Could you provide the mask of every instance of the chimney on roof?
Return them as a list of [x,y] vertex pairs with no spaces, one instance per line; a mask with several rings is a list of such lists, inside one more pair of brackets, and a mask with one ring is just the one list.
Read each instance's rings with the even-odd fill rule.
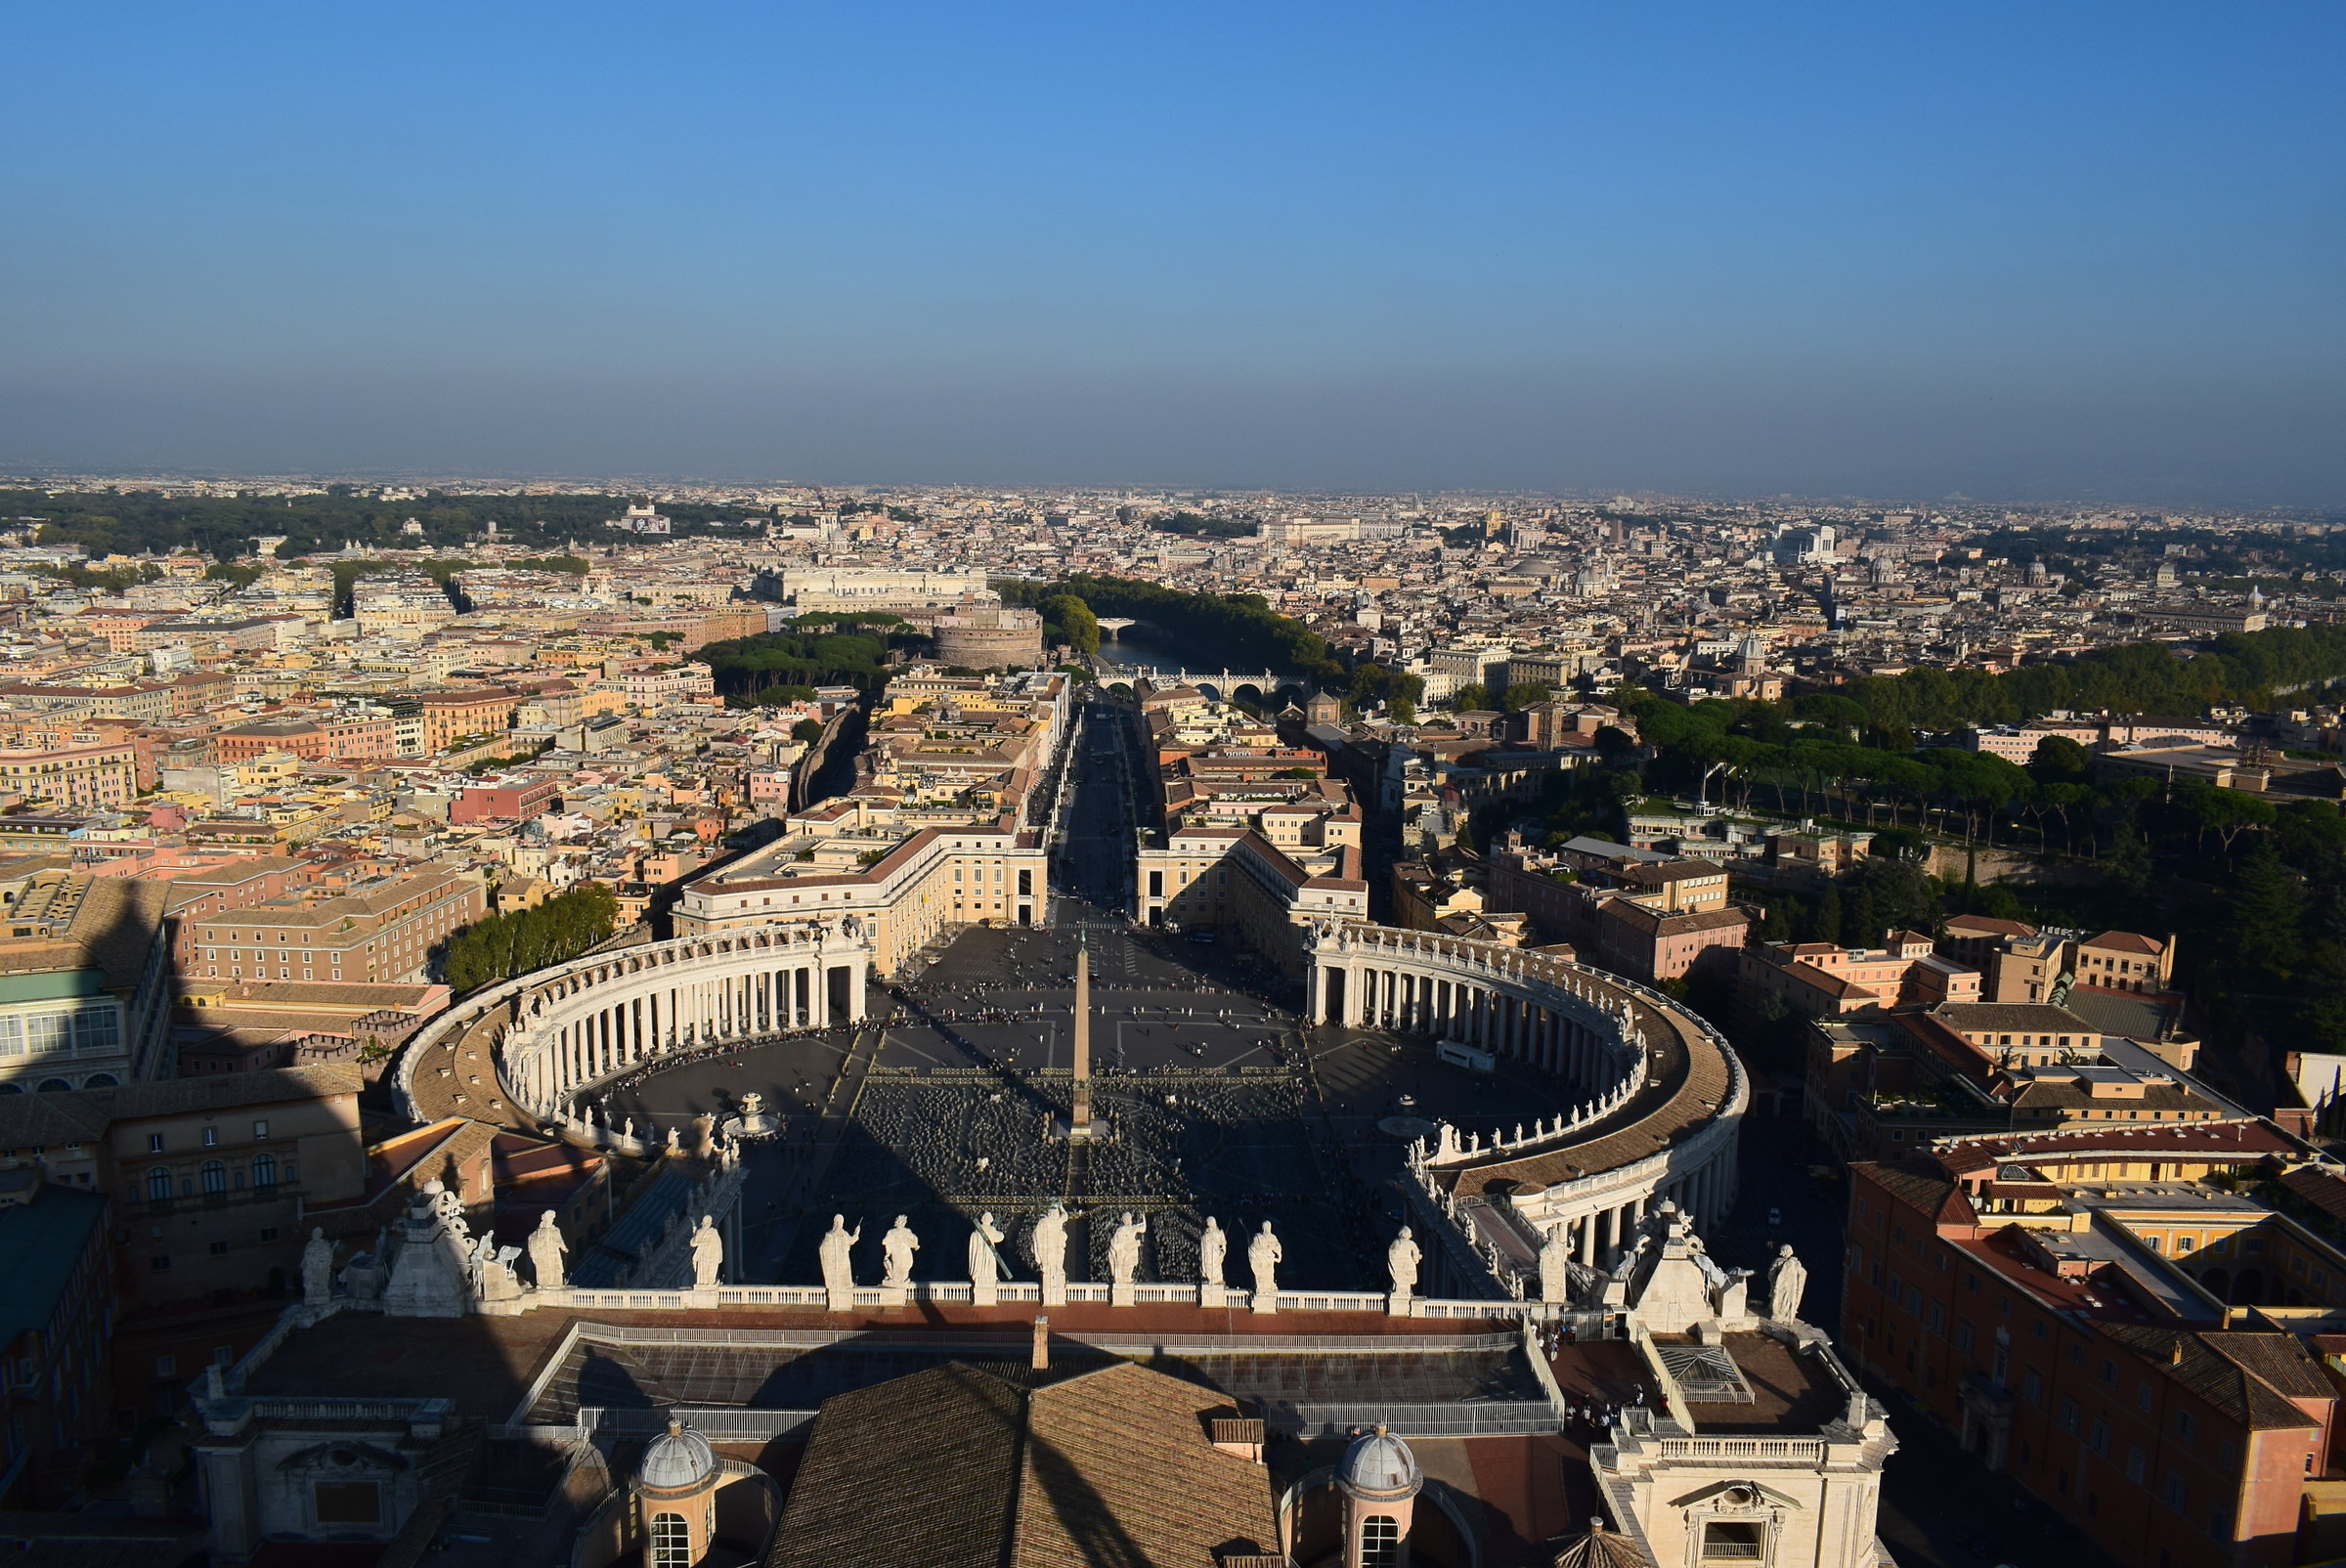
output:
[[1049,1319],[1047,1315],[1039,1315],[1033,1320],[1031,1356],[1030,1365],[1033,1371],[1048,1371],[1050,1364],[1049,1341]]
[[2179,1335],[2172,1343],[2171,1348],[2170,1365],[2180,1366],[2183,1357],[2183,1339]]

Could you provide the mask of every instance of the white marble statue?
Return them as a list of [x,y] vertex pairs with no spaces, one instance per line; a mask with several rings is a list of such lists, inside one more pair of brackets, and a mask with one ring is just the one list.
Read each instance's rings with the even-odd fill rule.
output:
[[1148,1229],[1147,1221],[1127,1212],[1122,1214],[1108,1248],[1108,1260],[1112,1284],[1128,1285],[1133,1283],[1141,1260],[1142,1243],[1141,1239]]
[[847,1230],[844,1216],[835,1213],[833,1225],[818,1245],[818,1256],[826,1289],[835,1302],[851,1297],[852,1286],[851,1249],[860,1240],[862,1227],[858,1225],[852,1232]]
[[1199,1267],[1201,1284],[1219,1288],[1225,1285],[1224,1272],[1228,1245],[1227,1234],[1220,1229],[1217,1219],[1209,1216],[1199,1241]]
[[1388,1249],[1388,1267],[1392,1293],[1407,1297],[1414,1292],[1422,1256],[1421,1247],[1414,1241],[1412,1230],[1405,1224]]
[[1249,1241],[1248,1261],[1257,1296],[1266,1299],[1277,1299],[1276,1269],[1283,1257],[1283,1248],[1274,1233],[1271,1221],[1264,1221],[1257,1235]]
[[906,1216],[899,1214],[883,1240],[885,1270],[882,1283],[885,1287],[901,1288],[909,1285],[914,1254],[921,1246],[918,1238],[908,1225]]
[[1804,1292],[1806,1272],[1789,1244],[1783,1244],[1768,1274],[1768,1316],[1778,1323],[1798,1323],[1801,1298]]
[[1044,1300],[1048,1304],[1064,1301],[1066,1279],[1067,1215],[1061,1202],[1055,1201],[1036,1223],[1031,1242],[1035,1262],[1042,1280]]
[[709,1287],[718,1285],[723,1256],[723,1241],[711,1215],[703,1214],[690,1241],[691,1259],[695,1287]]
[[968,1269],[974,1286],[991,1287],[1004,1273],[999,1248],[1007,1237],[997,1226],[995,1217],[990,1211],[983,1213],[972,1232],[968,1246]]
[[556,1212],[550,1208],[543,1211],[540,1223],[528,1238],[527,1248],[537,1285],[542,1289],[561,1288],[566,1283],[564,1258],[567,1248],[565,1239],[556,1224]]
[[314,1228],[302,1253],[301,1270],[305,1300],[323,1304],[331,1294],[334,1253],[334,1244],[325,1239],[322,1228]]
[[1572,1256],[1569,1222],[1558,1225],[1545,1236],[1538,1255],[1538,1265],[1541,1286],[1541,1297],[1543,1302],[1559,1304],[1569,1303],[1571,1290],[1570,1266]]

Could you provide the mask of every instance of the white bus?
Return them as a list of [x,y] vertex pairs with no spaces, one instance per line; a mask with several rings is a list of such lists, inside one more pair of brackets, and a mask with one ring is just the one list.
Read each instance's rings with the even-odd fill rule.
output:
[[1436,1045],[1437,1060],[1477,1072],[1488,1074],[1496,1070],[1496,1056],[1491,1052],[1459,1041],[1444,1040]]

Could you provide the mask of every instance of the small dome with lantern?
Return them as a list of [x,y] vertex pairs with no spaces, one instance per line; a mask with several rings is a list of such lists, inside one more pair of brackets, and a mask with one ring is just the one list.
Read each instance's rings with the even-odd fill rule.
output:
[[701,1487],[717,1470],[717,1460],[711,1444],[702,1433],[672,1418],[666,1432],[647,1445],[638,1472],[639,1485],[648,1490],[664,1492],[683,1491]]
[[1381,1424],[1353,1442],[1336,1467],[1337,1484],[1345,1492],[1364,1501],[1397,1501],[1413,1497],[1422,1485],[1422,1473],[1409,1445]]

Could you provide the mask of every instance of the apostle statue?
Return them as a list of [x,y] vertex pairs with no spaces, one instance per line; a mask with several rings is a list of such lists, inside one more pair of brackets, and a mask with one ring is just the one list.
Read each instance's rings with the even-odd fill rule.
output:
[[1572,1261],[1570,1223],[1560,1223],[1546,1235],[1537,1256],[1542,1301],[1553,1304],[1569,1304],[1571,1291],[1570,1265]]
[[1007,1237],[997,1226],[995,1216],[989,1211],[983,1213],[971,1235],[968,1246],[968,1269],[974,1286],[991,1287],[1004,1272],[999,1249]]
[[1805,1286],[1806,1272],[1789,1244],[1783,1244],[1768,1274],[1768,1317],[1780,1323],[1799,1322],[1799,1309]]
[[718,1284],[723,1255],[723,1242],[711,1215],[703,1214],[690,1241],[691,1257],[695,1287],[711,1287]]
[[527,1248],[537,1285],[542,1289],[560,1288],[566,1284],[565,1265],[566,1241],[556,1223],[556,1212],[545,1208],[537,1228],[529,1235]]
[[858,1225],[852,1232],[847,1230],[844,1216],[835,1213],[833,1225],[819,1242],[818,1256],[826,1289],[835,1302],[851,1299],[852,1285],[851,1249],[860,1240],[862,1227]]
[[1258,1234],[1249,1241],[1248,1261],[1258,1300],[1277,1300],[1276,1269],[1283,1257],[1283,1248],[1274,1233],[1271,1221],[1264,1221]]
[[1113,1233],[1108,1251],[1108,1260],[1111,1282],[1123,1285],[1132,1285],[1141,1260],[1142,1237],[1148,1230],[1147,1221],[1125,1211]]
[[891,1229],[883,1238],[884,1267],[883,1286],[901,1288],[909,1285],[914,1254],[920,1247],[919,1239],[909,1227],[906,1215],[899,1214]]
[[1199,1241],[1199,1267],[1201,1284],[1219,1288],[1225,1285],[1224,1271],[1228,1245],[1228,1236],[1220,1229],[1217,1219],[1209,1216]]
[[1036,1222],[1031,1242],[1035,1262],[1041,1276],[1044,1301],[1049,1305],[1064,1301],[1066,1279],[1067,1214],[1060,1202],[1055,1199],[1043,1216]]
[[331,1294],[334,1252],[334,1244],[325,1239],[322,1228],[314,1227],[309,1241],[303,1250],[301,1264],[304,1297],[310,1302],[324,1304]]
[[1388,1268],[1392,1293],[1399,1296],[1408,1296],[1414,1292],[1422,1255],[1421,1248],[1414,1241],[1412,1229],[1405,1224],[1388,1248]]

